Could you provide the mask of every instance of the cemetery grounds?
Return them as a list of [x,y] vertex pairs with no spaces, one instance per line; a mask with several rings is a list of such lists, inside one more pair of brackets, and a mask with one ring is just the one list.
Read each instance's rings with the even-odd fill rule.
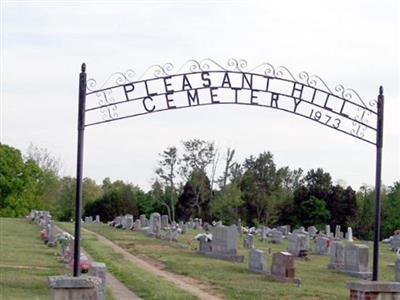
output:
[[[142,232],[126,231],[103,224],[85,224],[83,228],[81,246],[97,261],[106,263],[108,270],[129,289],[144,299],[198,299],[195,296],[171,283],[173,280],[165,280],[153,272],[129,261],[123,254],[117,253],[109,246],[103,243],[93,234],[84,229],[89,230],[105,237],[135,256],[149,263],[156,268],[167,271],[182,277],[218,298],[233,299],[348,299],[349,291],[346,287],[346,282],[358,280],[357,279],[336,271],[326,269],[330,257],[310,254],[310,261],[295,259],[296,277],[301,277],[301,285],[280,283],[266,280],[264,275],[248,272],[248,249],[244,249],[242,238],[238,238],[238,255],[244,255],[245,259],[243,263],[237,263],[215,259],[196,253],[198,242],[192,239],[199,231],[191,229],[187,235],[178,235],[178,243],[147,237]],[[56,258],[59,249],[46,247],[39,238],[37,227],[23,219],[1,218],[0,269],[0,291],[1,299],[49,299],[50,293],[47,282],[47,277],[68,272]],[[388,244],[380,244],[380,257],[379,280],[394,281],[394,268],[388,265],[393,265],[396,255],[389,248]],[[287,250],[287,239],[281,244],[273,244],[259,241],[257,236],[254,247],[265,251],[267,259],[267,269],[271,266],[271,255],[267,254],[270,248],[272,252]],[[73,223],[56,223],[63,229],[73,234]],[[364,242],[370,246],[370,267],[372,264],[372,243]],[[106,299],[114,299],[111,292],[107,290]]]

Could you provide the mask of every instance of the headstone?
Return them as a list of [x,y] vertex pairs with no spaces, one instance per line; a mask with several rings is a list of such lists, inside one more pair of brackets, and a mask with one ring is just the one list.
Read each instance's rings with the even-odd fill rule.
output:
[[182,228],[182,234],[187,234],[189,230],[189,224],[187,223],[185,223]]
[[237,226],[238,232],[241,236],[242,234],[242,225],[240,217],[237,222]]
[[96,221],[96,223],[100,223],[100,216],[98,215],[96,215],[95,223]]
[[89,223],[89,217],[86,216],[84,220],[84,223]]
[[93,223],[93,217],[91,216],[89,216],[89,222],[90,224]]
[[127,217],[125,216],[121,216],[121,227],[122,229],[126,229],[127,225]]
[[331,234],[330,225],[325,225],[325,233],[328,238],[332,237],[331,236]]
[[253,237],[254,236],[249,234],[247,235],[246,235],[243,241],[243,247],[246,249],[250,249],[254,248]]
[[398,251],[396,250],[400,248],[400,235],[396,235],[392,236],[390,244],[393,251]]
[[198,252],[203,253],[203,254],[210,253],[212,250],[212,245],[210,239],[209,241],[205,235],[204,235],[199,238],[199,247]]
[[315,240],[315,253],[319,255],[329,255],[330,251],[331,242],[329,238],[327,237],[318,235]]
[[134,219],[132,215],[126,215],[125,218],[125,224],[124,229],[128,230],[132,229],[132,228],[134,224]]
[[352,229],[353,228],[349,227],[348,226],[346,236],[346,240],[350,242],[353,242],[353,236]]
[[264,256],[264,252],[261,250],[255,249],[251,249],[249,253],[249,258],[248,267],[251,272],[262,273],[266,273],[267,268],[266,265],[266,261]]
[[203,229],[206,231],[208,231],[210,227],[210,224],[208,222],[204,222],[202,225]]
[[103,299],[105,298],[106,280],[107,269],[105,264],[100,262],[92,262],[91,265],[91,269],[90,267],[89,274],[90,276],[94,276],[100,278],[102,282],[101,283],[100,291],[99,292],[103,295]]
[[382,281],[371,281],[359,280],[354,282],[348,282],[347,286],[350,291],[350,298],[348,299],[355,300],[396,300],[400,299],[400,283],[396,282]]
[[282,243],[283,237],[283,233],[280,231],[275,229],[271,231],[271,242],[274,243],[278,244]]
[[172,241],[177,241],[178,231],[178,230],[170,228],[171,229],[168,229],[166,234],[164,238],[165,240]]
[[236,225],[232,225],[228,227],[221,225],[216,227],[211,228],[212,238],[211,246],[213,250],[209,253],[207,255],[217,258],[238,262],[242,262],[244,258],[243,256],[237,256],[237,229]]
[[134,224],[134,229],[137,230],[141,230],[141,220],[139,219],[137,219]]
[[294,234],[299,234],[306,235],[308,237],[310,236],[309,232],[305,231],[304,227],[300,227],[300,228],[294,230],[293,233]]
[[285,225],[283,226],[279,226],[278,225],[277,230],[281,231],[284,236],[287,236],[289,234],[290,230],[289,225]]
[[267,241],[267,227],[265,226],[261,226],[261,232],[260,241]]
[[164,228],[168,227],[169,225],[169,219],[168,215],[162,215],[161,218],[161,227]]
[[146,215],[142,214],[139,216],[139,217],[141,224],[141,226],[145,226],[143,227],[147,226],[147,220]]
[[201,221],[197,218],[195,218],[194,221],[193,229],[199,230],[200,228],[201,230]]
[[155,238],[160,238],[161,222],[161,217],[159,213],[152,213],[150,216],[149,227],[147,233],[148,236],[157,237]]
[[317,229],[315,226],[311,226],[307,228],[307,231],[312,239],[313,238],[316,236],[318,230]]
[[345,246],[344,253],[344,267],[343,272],[355,277],[359,277],[364,279],[368,279],[372,276],[372,272],[369,271],[369,248],[367,245],[359,244],[351,244]]
[[47,245],[50,247],[55,247],[56,245],[56,237],[54,233],[53,226],[53,221],[49,221],[46,228],[47,236]]
[[193,219],[191,216],[189,219],[189,223],[188,221],[190,229],[193,229],[194,223],[193,224]]
[[342,269],[344,266],[344,246],[342,242],[338,241],[334,241],[331,245],[330,254],[330,262],[328,265],[328,269]]
[[341,239],[341,227],[340,225],[336,225],[335,230],[335,239]]
[[114,220],[114,227],[118,228],[121,227],[122,223],[121,225],[122,218],[121,216],[117,216]]
[[84,299],[99,300],[103,300],[105,295],[101,293],[102,284],[100,278],[93,276],[82,275],[78,277],[60,276],[49,276],[48,281],[51,291],[51,300],[57,300],[61,299],[66,300]]
[[306,256],[309,249],[309,237],[303,234],[293,233],[288,237],[288,252],[292,253],[293,255],[297,257]]
[[400,258],[397,258],[395,265],[395,281],[400,282]]
[[271,273],[271,277],[272,277],[280,281],[287,282],[294,282],[300,280],[296,278],[295,279],[294,257],[291,253],[287,252],[279,252],[277,253],[273,253],[272,258]]

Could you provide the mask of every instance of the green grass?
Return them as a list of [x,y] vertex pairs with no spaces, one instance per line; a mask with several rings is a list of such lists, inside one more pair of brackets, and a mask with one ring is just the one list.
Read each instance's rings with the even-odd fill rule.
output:
[[[99,242],[95,236],[82,231],[81,236],[81,246],[97,261],[103,262],[107,265],[108,271],[114,275],[119,280],[129,289],[139,296],[147,300],[156,299],[175,300],[197,299],[196,297],[178,288],[174,285],[139,267],[127,260],[120,254],[115,252],[109,247]],[[72,233],[73,229],[73,224],[69,223],[57,223],[58,226]]]
[[[48,285],[48,276],[68,274],[71,275],[61,262],[58,262],[56,258],[59,252],[59,248],[49,248],[40,240],[39,235],[40,227],[30,223],[24,219],[0,218],[0,299],[34,299],[50,299],[51,295],[51,291]],[[110,291],[106,288],[106,300],[115,300]]]
[[56,249],[47,247],[39,238],[39,227],[29,223],[23,219],[0,218],[0,230],[1,234],[0,241],[0,299],[49,299],[51,294],[48,284],[48,276],[63,274],[66,272],[64,265],[56,261]]
[[[262,275],[249,273],[247,268],[248,258],[248,250],[243,248],[242,240],[238,238],[238,254],[246,256],[244,263],[235,263],[214,259],[200,255],[184,247],[187,243],[197,232],[191,230],[188,235],[179,237],[179,243],[172,243],[165,241],[146,237],[143,233],[133,232],[116,229],[106,225],[88,224],[84,227],[103,235],[135,255],[144,255],[160,261],[166,265],[167,269],[178,274],[187,275],[207,282],[225,295],[227,299],[335,299],[348,299],[349,293],[345,283],[358,279],[337,271],[327,270],[327,264],[330,257],[310,254],[311,261],[295,260],[296,276],[301,278],[302,283],[299,288],[293,284],[284,284],[266,280]],[[387,265],[395,262],[395,254],[389,250],[389,245],[380,244],[380,255],[379,279],[393,281],[394,277],[394,269]],[[256,248],[265,250],[266,254],[269,247],[274,252],[287,250],[287,241],[279,245],[255,241]],[[371,265],[372,267],[372,242],[361,242],[369,245]],[[272,260],[271,256],[267,255],[267,264],[269,268]],[[198,243],[194,242],[193,248]]]

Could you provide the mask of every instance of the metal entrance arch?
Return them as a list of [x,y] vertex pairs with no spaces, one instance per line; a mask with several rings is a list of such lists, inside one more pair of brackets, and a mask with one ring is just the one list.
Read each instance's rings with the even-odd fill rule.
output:
[[373,263],[373,281],[378,280],[378,273],[381,205],[380,198],[384,103],[383,88],[379,87],[379,94],[376,100],[364,102],[356,91],[340,85],[331,90],[321,78],[315,75],[310,76],[307,72],[300,72],[296,78],[287,68],[280,66],[276,67],[266,62],[254,68],[248,68],[246,60],[229,59],[225,67],[209,58],[201,61],[190,60],[177,69],[170,63],[163,65],[155,65],[147,69],[142,76],[136,77],[134,70],[129,70],[124,73],[118,72],[111,75],[100,87],[94,79],[86,79],[86,65],[82,64],[79,83],[78,139],[75,226],[74,257],[74,276],[79,276],[81,209],[84,131],[86,127],[163,111],[202,106],[230,104],[255,106],[282,110],[308,119],[372,145],[376,146],[375,209]]

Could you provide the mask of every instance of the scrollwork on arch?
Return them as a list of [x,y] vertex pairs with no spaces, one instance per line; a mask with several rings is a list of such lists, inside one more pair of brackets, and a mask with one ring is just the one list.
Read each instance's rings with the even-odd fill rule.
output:
[[376,101],[373,100],[366,104],[355,90],[347,88],[340,84],[336,86],[333,90],[317,75],[311,75],[304,71],[295,76],[284,66],[275,67],[269,63],[263,63],[253,68],[249,68],[246,60],[233,58],[228,59],[225,65],[220,64],[214,60],[209,58],[199,60],[191,59],[185,62],[180,68],[176,68],[172,63],[158,64],[151,66],[139,77],[135,79],[135,73],[132,69],[123,73],[119,72],[114,73],[99,87],[95,79],[89,79],[87,82],[87,90],[92,93],[109,87],[122,85],[136,81],[188,73],[212,71],[243,72],[252,73],[274,78],[297,82],[310,87],[321,90],[338,97],[357,104],[371,111],[376,112],[377,108]]
[[103,89],[107,88],[110,86],[117,86],[129,83],[133,81],[135,76],[135,72],[131,69],[128,69],[125,73],[120,72],[116,72],[112,74],[104,81],[102,85],[98,86],[98,84],[96,80],[92,78],[87,80],[87,87],[86,87],[88,92],[96,92]]

